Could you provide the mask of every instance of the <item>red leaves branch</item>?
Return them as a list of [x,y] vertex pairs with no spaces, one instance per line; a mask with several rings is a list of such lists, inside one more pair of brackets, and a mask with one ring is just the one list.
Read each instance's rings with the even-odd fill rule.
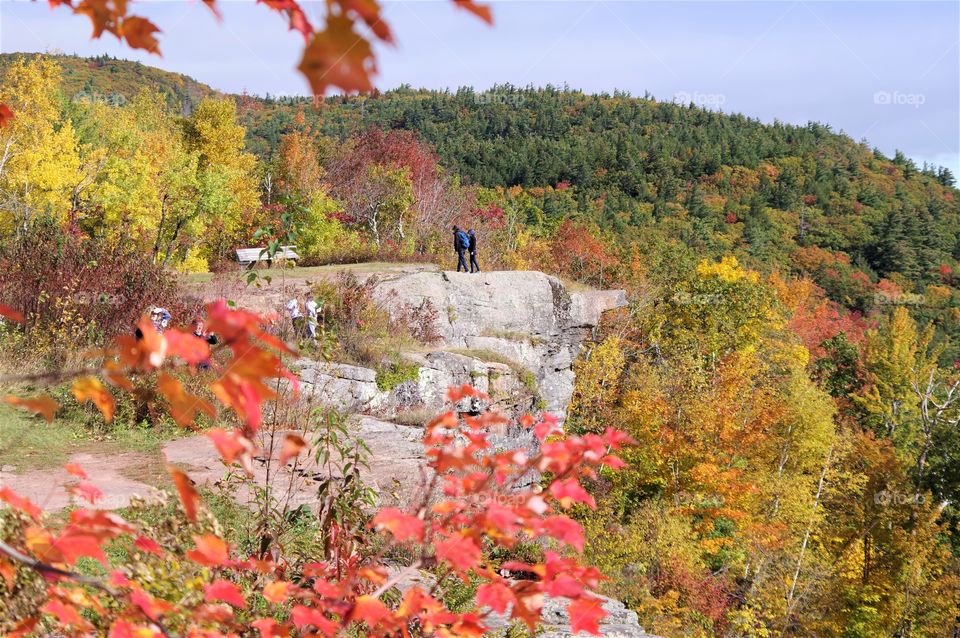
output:
[[[427,424],[424,438],[431,477],[420,501],[409,509],[387,508],[374,515],[370,526],[387,535],[386,547],[402,545],[419,553],[407,569],[391,578],[379,556],[352,562],[317,562],[304,567],[300,585],[282,578],[285,566],[268,558],[239,560],[225,540],[203,528],[193,535],[193,547],[181,549],[160,546],[114,514],[100,510],[75,510],[59,532],[45,526],[41,508],[6,488],[0,488],[0,499],[21,513],[20,548],[4,543],[0,549],[12,562],[43,572],[52,582],[42,612],[70,633],[83,632],[88,614],[104,617],[112,636],[165,634],[161,624],[172,613],[187,618],[193,627],[216,627],[219,635],[243,630],[235,610],[257,608],[250,597],[258,593],[272,606],[292,602],[289,624],[301,631],[331,635],[356,629],[374,637],[402,633],[414,622],[427,634],[482,636],[486,612],[506,613],[533,628],[538,624],[545,596],[568,598],[572,630],[594,632],[605,613],[593,592],[602,578],[597,570],[581,565],[572,552],[583,551],[584,533],[579,523],[561,512],[576,504],[595,505],[580,481],[600,468],[621,465],[614,453],[631,440],[616,430],[579,437],[566,437],[551,417],[521,420],[539,443],[539,451],[492,452],[486,433],[504,424],[503,417],[490,413],[461,420],[452,411]],[[208,308],[211,329],[221,336],[232,359],[216,368],[220,375],[213,383],[216,398],[242,418],[247,430],[212,430],[208,434],[225,463],[248,463],[254,447],[249,437],[258,427],[261,404],[275,395],[265,380],[290,377],[274,349],[287,349],[264,333],[259,317],[214,304]],[[178,554],[211,571],[201,600],[170,602],[152,595],[130,574],[114,571],[109,582],[92,585],[120,603],[107,606],[78,586],[92,584],[68,570],[80,556],[105,562],[104,544],[121,536],[131,537],[133,548],[160,561]],[[117,363],[110,372],[149,375],[178,361],[192,369],[207,353],[180,333],[170,339],[142,323],[140,339],[124,340],[105,354]],[[504,563],[497,569],[486,562],[482,548],[492,545],[511,548],[522,538],[550,538],[559,551],[547,550],[543,564]],[[447,579],[480,580],[475,611],[452,613],[435,595]],[[379,597],[419,567],[436,567],[442,576],[431,591],[412,586],[394,608]],[[200,495],[184,471],[169,468],[188,522],[199,527]],[[183,415],[186,390],[164,371],[156,378],[172,407]],[[78,398],[105,405],[103,383],[83,376],[73,387]],[[269,616],[246,621],[264,637],[287,636],[292,627]],[[101,496],[81,468],[71,467],[69,472],[83,481],[67,488],[93,502]],[[296,458],[308,444],[301,437],[283,439],[283,462]],[[451,389],[451,403],[482,395],[469,386]],[[545,490],[525,486],[539,473],[553,476]],[[524,579],[510,580],[501,573],[526,574]],[[3,578],[11,579],[10,567],[4,567]]]

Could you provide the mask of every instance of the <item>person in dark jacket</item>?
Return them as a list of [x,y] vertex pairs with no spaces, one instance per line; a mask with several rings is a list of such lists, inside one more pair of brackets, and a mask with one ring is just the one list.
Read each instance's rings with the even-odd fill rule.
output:
[[477,238],[474,230],[470,229],[468,232],[468,248],[470,259],[470,273],[476,272],[479,273],[480,269],[476,258],[477,252]]
[[457,272],[461,272],[461,267],[464,272],[469,272],[465,253],[469,246],[469,239],[466,234],[456,225],[453,227],[454,243],[454,248],[458,256]]

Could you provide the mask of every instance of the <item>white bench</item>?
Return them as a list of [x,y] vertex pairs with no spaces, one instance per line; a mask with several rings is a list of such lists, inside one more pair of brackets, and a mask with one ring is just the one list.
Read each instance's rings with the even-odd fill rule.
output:
[[274,259],[295,261],[300,258],[293,249],[297,246],[282,246],[273,257],[269,256],[265,248],[240,248],[235,250],[237,260],[240,265],[248,268],[252,268],[258,263],[262,261],[267,262],[268,267],[271,266]]

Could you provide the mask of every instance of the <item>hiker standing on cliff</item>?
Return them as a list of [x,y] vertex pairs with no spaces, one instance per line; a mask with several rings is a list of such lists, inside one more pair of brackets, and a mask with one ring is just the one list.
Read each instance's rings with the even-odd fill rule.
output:
[[470,272],[472,273],[476,272],[479,273],[481,269],[478,264],[476,257],[477,253],[477,238],[474,229],[471,228],[468,232],[468,247],[470,259]]
[[469,246],[469,238],[457,225],[453,226],[454,243],[454,247],[458,257],[457,272],[460,272],[462,267],[463,272],[469,272],[465,253]]

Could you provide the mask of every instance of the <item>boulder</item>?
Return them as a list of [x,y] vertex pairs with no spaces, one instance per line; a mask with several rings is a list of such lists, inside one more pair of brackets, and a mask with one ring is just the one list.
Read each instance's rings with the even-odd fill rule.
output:
[[[602,607],[609,614],[599,622],[600,635],[612,638],[659,638],[645,632],[639,624],[637,614],[628,608],[620,601],[603,596],[599,596],[602,600]],[[586,638],[592,635],[584,632],[571,633],[569,616],[566,609],[569,602],[566,598],[556,598],[547,596],[541,611],[541,623],[538,627],[537,638]],[[491,635],[504,635],[510,623],[509,617],[492,614],[487,620]]]

